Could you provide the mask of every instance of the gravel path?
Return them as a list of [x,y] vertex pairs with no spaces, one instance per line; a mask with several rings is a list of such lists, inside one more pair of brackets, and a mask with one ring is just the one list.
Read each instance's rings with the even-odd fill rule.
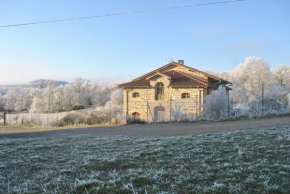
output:
[[36,129],[38,128],[22,128],[4,127],[0,127],[0,137],[8,138],[31,137],[36,137],[52,135],[65,134],[65,133],[72,134],[87,134],[110,135],[119,135],[136,136],[143,135],[141,136],[175,135],[190,134],[195,133],[216,132],[237,130],[248,129],[252,129],[269,128],[279,126],[290,126],[290,117],[281,117],[279,118],[268,118],[252,120],[247,120],[233,121],[221,122],[199,123],[182,123],[160,124],[138,125],[128,125],[122,126],[102,127],[80,128],[69,128],[71,129],[64,128],[58,129],[54,128],[50,129],[44,128]]

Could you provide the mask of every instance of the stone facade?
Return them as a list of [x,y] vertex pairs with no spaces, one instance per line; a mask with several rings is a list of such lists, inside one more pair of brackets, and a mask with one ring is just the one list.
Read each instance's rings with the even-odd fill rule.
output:
[[[201,80],[204,81],[204,80],[208,81],[208,77],[204,74],[199,71],[196,72],[181,65],[174,65],[167,65],[164,69],[158,70],[156,74],[152,73],[150,77],[146,80],[150,80],[150,84],[145,87],[141,87],[136,86],[132,87],[124,85],[126,86],[120,86],[123,87],[124,111],[128,116],[137,115],[141,119],[148,122],[157,121],[167,121],[180,120],[184,116],[191,116],[186,119],[201,117],[203,110],[202,106],[205,100],[205,96],[209,94],[214,88],[204,85],[202,86],[170,87],[170,85],[175,79],[169,77],[162,74],[173,70],[177,72],[181,72],[185,74],[193,77],[197,77]],[[156,100],[156,87],[155,89],[156,84],[161,82],[164,86],[164,98],[161,100]],[[186,93],[188,98],[182,98],[182,94],[185,94]],[[138,93],[137,98],[134,94],[135,94]],[[159,114],[163,112],[165,114]]]

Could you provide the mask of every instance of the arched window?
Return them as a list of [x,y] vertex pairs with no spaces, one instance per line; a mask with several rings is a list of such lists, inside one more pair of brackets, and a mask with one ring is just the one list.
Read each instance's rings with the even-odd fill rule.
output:
[[139,93],[135,92],[137,93],[133,93],[132,96],[133,98],[137,98],[140,97]]
[[155,89],[155,100],[164,100],[164,84],[161,82],[160,82],[156,84]]
[[190,98],[190,94],[188,93],[183,93],[181,96],[182,99],[189,98]]
[[132,113],[133,120],[134,119],[139,119],[140,118],[140,114],[137,112],[136,112]]

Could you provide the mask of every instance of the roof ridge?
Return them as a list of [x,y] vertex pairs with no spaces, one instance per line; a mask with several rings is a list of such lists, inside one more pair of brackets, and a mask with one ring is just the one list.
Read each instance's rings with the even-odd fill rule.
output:
[[157,70],[158,71],[154,72],[156,73],[146,78],[146,80],[150,79],[155,76],[158,75],[160,75],[168,78],[171,79],[171,77]]
[[171,65],[178,65],[178,63],[174,62],[170,62],[172,63],[169,63],[165,65],[150,72],[146,74],[134,79],[133,81],[135,81],[139,79],[143,78],[151,74],[164,68]]

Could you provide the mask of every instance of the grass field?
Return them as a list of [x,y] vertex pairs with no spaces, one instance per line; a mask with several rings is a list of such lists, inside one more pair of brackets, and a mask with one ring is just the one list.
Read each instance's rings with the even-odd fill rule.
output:
[[211,133],[177,136],[145,137],[111,136],[103,136],[91,134],[83,135],[61,134],[63,135],[32,138],[19,138],[15,139],[5,138],[0,139],[0,193],[129,193],[290,193],[290,128],[279,128],[229,132]]

